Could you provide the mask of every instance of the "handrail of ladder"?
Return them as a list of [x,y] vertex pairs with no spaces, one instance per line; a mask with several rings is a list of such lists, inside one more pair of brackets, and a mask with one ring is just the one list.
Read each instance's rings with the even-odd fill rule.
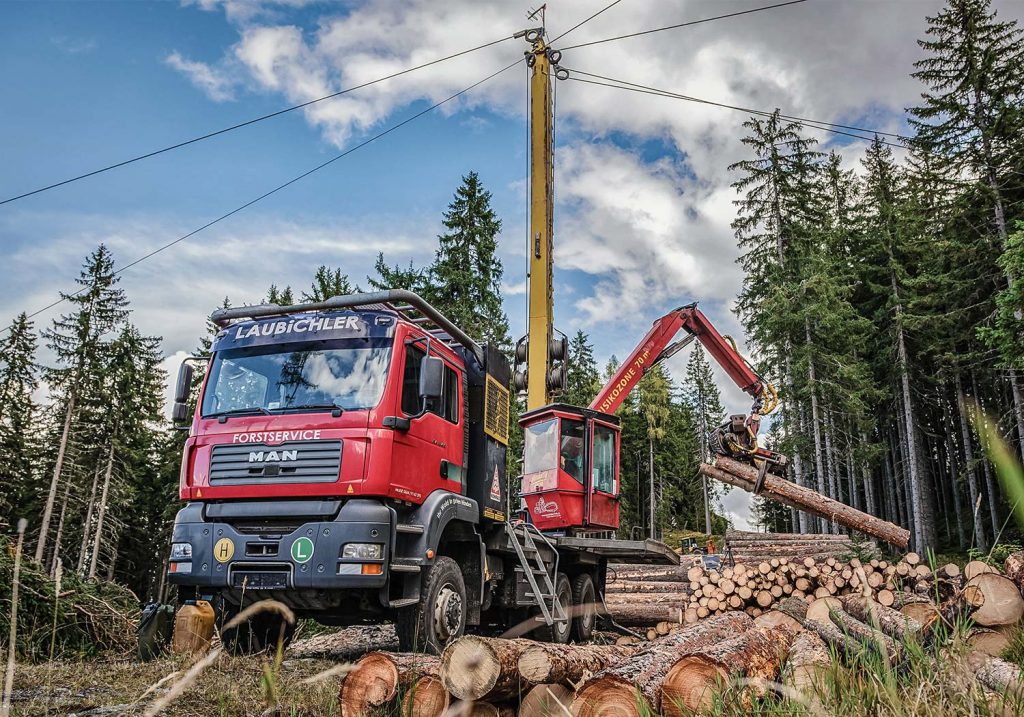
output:
[[553,594],[557,597],[557,582],[559,562],[559,554],[555,546],[548,537],[543,534],[534,524],[524,521],[523,525],[528,532],[532,532],[540,538],[554,554],[554,569],[552,579],[552,583],[556,590]]

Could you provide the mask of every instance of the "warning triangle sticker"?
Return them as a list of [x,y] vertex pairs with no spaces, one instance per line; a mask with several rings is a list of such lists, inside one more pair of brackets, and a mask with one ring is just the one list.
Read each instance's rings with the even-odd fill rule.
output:
[[354,493],[354,490],[352,485],[350,484],[347,489],[347,493],[350,494]]
[[202,493],[201,488],[197,488],[196,491],[196,496],[197,498],[201,498],[202,497]]
[[495,465],[493,478],[490,489],[490,499],[496,501],[501,501],[501,491],[500,487],[498,466]]

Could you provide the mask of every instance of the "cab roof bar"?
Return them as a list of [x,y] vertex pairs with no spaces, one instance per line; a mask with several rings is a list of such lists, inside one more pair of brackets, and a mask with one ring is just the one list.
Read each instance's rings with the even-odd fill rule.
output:
[[[336,296],[321,302],[284,306],[268,304],[221,309],[212,312],[211,321],[220,328],[224,328],[234,321],[261,318],[303,312],[350,308],[378,308],[382,305],[391,310],[404,315],[404,311],[412,309],[420,313],[432,323],[442,329],[458,343],[471,351],[480,364],[484,364],[484,349],[437,309],[416,293],[401,289],[391,289],[382,291]],[[401,306],[394,306],[398,302],[402,302]],[[414,321],[410,316],[405,318]]]

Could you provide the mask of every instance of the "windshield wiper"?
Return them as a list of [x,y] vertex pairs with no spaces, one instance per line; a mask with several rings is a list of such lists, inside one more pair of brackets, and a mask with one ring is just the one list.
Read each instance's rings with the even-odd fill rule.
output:
[[327,410],[343,412],[344,408],[333,403],[321,403],[319,404],[306,404],[283,406],[271,410],[275,412],[279,412],[305,410]]
[[205,417],[212,418],[226,418],[232,416],[251,415],[256,414],[271,415],[271,412],[266,408],[259,406],[253,406],[229,410],[210,414]]

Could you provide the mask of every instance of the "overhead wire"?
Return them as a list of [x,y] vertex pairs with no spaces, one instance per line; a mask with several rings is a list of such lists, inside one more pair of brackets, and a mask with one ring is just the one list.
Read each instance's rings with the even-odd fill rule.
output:
[[516,36],[510,35],[498,39],[411,67],[311,100],[288,107],[183,141],[118,162],[57,182],[1,200],[0,205],[6,204],[122,167],[209,139],[331,99],[437,64],[499,44]]
[[[306,171],[189,232],[173,240],[162,245],[114,271],[112,275],[116,276],[139,264],[267,198],[381,138],[397,130],[483,84],[521,63],[523,59],[518,60],[496,71],[467,87],[393,125]],[[31,319],[73,297],[86,291],[89,287],[85,287],[67,295],[62,293],[61,298],[27,315]],[[4,328],[1,334],[13,328],[14,323]]]
[[658,32],[690,26],[759,12],[807,2],[809,0],[788,0],[788,1],[706,18],[665,26],[628,34],[581,43],[565,47],[559,49],[563,51],[596,45],[619,40],[642,36]]
[[[769,111],[737,106],[673,92],[652,87],[569,68],[562,67],[569,72],[569,79],[588,84],[632,91],[659,97],[676,99],[739,111],[758,116],[768,117],[775,113]],[[881,145],[904,150],[910,149],[911,138],[898,134],[867,128],[841,124],[780,113],[780,117],[803,124],[806,127],[836,134],[867,142],[878,141]],[[935,177],[936,181],[952,186],[970,187],[975,186],[976,182],[959,180],[943,177]],[[907,144],[902,144],[889,141],[874,136],[879,135],[896,137]],[[573,73],[610,81],[604,82],[573,77]],[[869,133],[872,137],[845,131],[846,129]]]
[[[650,91],[662,95],[749,113],[769,115],[773,113],[744,107],[733,105],[705,99],[618,79],[565,67],[572,73]],[[780,113],[780,118],[803,123],[810,123],[859,132],[865,132],[882,136],[888,136],[907,141],[908,137],[896,133],[883,131],[875,129],[829,122],[815,119]]]
[[[611,81],[605,82],[586,79],[572,76],[573,71],[579,74],[589,74],[566,68],[571,72],[568,79],[587,84],[602,86],[656,96],[715,106],[760,116],[772,116],[773,112],[731,105],[650,87],[628,83],[610,78],[603,78]],[[824,121],[805,118],[798,118],[780,113],[780,117],[800,122],[806,126],[865,141],[873,141],[874,137],[854,133],[837,128],[846,126]],[[906,145],[887,141],[879,138],[881,144],[901,149],[907,149]],[[894,133],[885,133],[863,128],[852,128],[860,131],[883,135],[890,135]],[[590,76],[603,77],[598,75]]]
[[582,26],[618,4],[621,0],[614,0],[614,1],[562,33],[550,40],[548,44],[552,44],[563,38]]

